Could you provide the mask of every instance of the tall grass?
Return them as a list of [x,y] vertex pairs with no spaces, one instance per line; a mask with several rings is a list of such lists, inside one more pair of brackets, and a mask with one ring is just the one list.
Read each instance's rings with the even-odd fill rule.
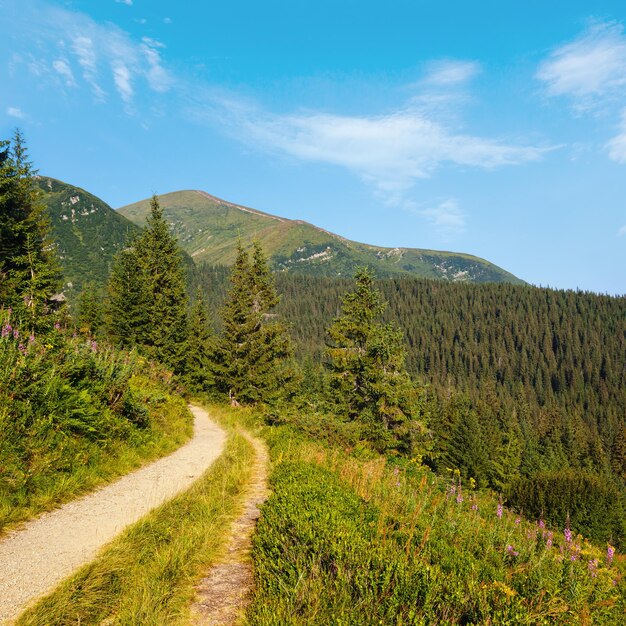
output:
[[161,507],[133,526],[105,548],[96,560],[82,569],[19,619],[17,624],[21,626],[84,625],[92,624],[158,626],[188,623],[188,610],[196,582],[221,553],[231,523],[238,511],[241,497],[249,478],[254,455],[253,448],[243,436],[234,433],[229,436],[224,453],[189,490]]
[[364,460],[351,457],[338,449],[318,444],[287,426],[267,430],[274,465],[271,477],[272,495],[264,507],[253,549],[256,572],[256,594],[247,616],[249,624],[565,624],[623,624],[626,607],[626,587],[622,570],[607,552],[589,544],[581,537],[570,537],[560,529],[547,529],[542,522],[522,520],[503,508],[495,498],[462,485],[454,474],[446,484],[416,462],[396,463],[379,456]]
[[42,337],[24,336],[20,329],[13,328],[9,312],[0,310],[0,531],[15,523],[22,521],[126,472],[147,461],[172,451],[192,435],[192,419],[183,400],[175,394],[168,373],[146,362],[133,353],[123,353],[84,337],[75,336],[59,326]]

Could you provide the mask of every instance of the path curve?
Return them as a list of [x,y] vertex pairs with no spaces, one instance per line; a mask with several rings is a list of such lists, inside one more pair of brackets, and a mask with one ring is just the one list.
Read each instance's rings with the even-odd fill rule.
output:
[[210,420],[206,411],[198,406],[189,406],[195,418],[193,438],[172,454],[127,475],[117,481],[69,503],[32,521],[0,541],[0,624],[16,618],[32,601],[44,595],[79,567],[91,561],[102,547],[128,526],[143,517],[150,511],[186,489],[203,473],[222,452],[226,436],[225,432]]

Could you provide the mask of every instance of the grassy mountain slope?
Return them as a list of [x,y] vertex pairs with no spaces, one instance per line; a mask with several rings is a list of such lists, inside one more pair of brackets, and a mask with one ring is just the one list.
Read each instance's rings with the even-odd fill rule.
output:
[[105,285],[113,257],[125,244],[128,238],[141,230],[136,225],[114,210],[102,200],[82,189],[55,179],[44,177],[38,177],[37,182],[43,192],[53,228],[53,237],[57,244],[65,282],[64,291],[69,296],[80,291],[88,283],[92,282],[98,285]]
[[[241,238],[245,243],[256,237],[271,259],[274,269],[293,273],[326,276],[352,276],[356,267],[366,265],[371,266],[379,277],[412,276],[442,279],[455,282],[503,282],[519,284],[524,282],[508,272],[480,258],[465,254],[406,248],[384,248],[351,241],[303,221],[286,219],[227,202],[201,191],[179,191],[159,196],[160,202],[183,248],[198,262],[229,265],[234,261],[237,242]],[[138,225],[143,225],[149,209],[148,199],[121,208],[119,212]]]

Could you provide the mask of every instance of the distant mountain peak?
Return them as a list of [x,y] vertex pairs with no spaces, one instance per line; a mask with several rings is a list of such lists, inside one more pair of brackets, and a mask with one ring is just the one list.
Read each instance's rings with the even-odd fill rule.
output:
[[[190,190],[163,194],[159,199],[165,216],[172,225],[182,247],[198,262],[230,265],[234,260],[238,241],[249,242],[257,238],[268,254],[275,270],[303,274],[351,277],[358,266],[369,265],[379,277],[404,276],[418,276],[456,282],[503,282],[521,284],[521,280],[486,260],[468,254],[401,247],[388,248],[353,241],[302,220],[292,220],[227,201],[201,190]],[[119,209],[120,213],[138,225],[143,225],[149,210],[149,198]]]

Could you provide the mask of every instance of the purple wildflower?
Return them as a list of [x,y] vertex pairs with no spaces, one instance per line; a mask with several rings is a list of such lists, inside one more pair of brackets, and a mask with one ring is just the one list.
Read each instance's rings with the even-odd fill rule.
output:
[[60,330],[61,328],[61,324],[58,322],[56,322],[54,326],[54,327],[56,330]]
[[503,514],[503,506],[501,500],[498,504],[496,514],[499,519],[501,519]]
[[553,533],[554,532],[550,531],[547,533],[546,546],[547,548],[551,548],[553,544]]
[[515,524],[518,525],[521,523],[521,518],[519,517],[518,516],[515,520]]
[[9,336],[9,335],[12,331],[13,330],[11,326],[7,321],[3,326],[2,328],[1,335],[3,338]]
[[98,349],[98,345],[96,341],[92,339],[91,344],[91,348],[92,352],[96,353]]
[[608,566],[611,566],[614,556],[615,552],[615,548],[609,544],[607,544],[607,550],[606,561]]
[[31,344],[35,342],[35,336],[31,334],[29,338],[29,343]]
[[588,563],[588,570],[590,574],[593,578],[596,578],[597,576],[598,559],[590,559]]
[[509,544],[509,545],[506,546],[506,552],[508,556],[512,556],[515,557],[519,555],[519,552],[515,550],[513,546]]
[[538,522],[538,524],[539,528],[544,529],[545,527],[545,523],[543,519],[540,519]]
[[22,344],[20,343],[18,346],[19,351],[23,354],[27,353],[26,352],[26,347]]
[[459,490],[457,494],[456,501],[459,505],[460,504],[462,503],[464,499],[460,489]]
[[478,511],[478,505],[475,501],[471,506],[471,510],[474,511]]
[[13,331],[13,336],[15,339],[19,338],[19,330],[15,329]]

